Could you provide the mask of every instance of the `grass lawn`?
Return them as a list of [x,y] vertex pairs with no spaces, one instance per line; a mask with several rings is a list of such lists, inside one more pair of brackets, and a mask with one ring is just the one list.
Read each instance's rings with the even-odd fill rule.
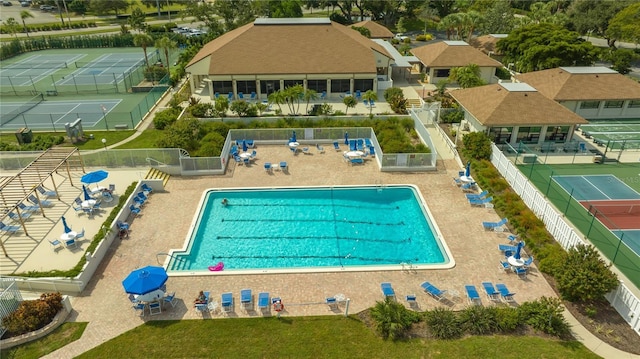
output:
[[396,342],[382,340],[359,320],[355,317],[322,316],[318,317],[285,317],[280,320],[273,318],[241,318],[208,320],[150,321],[103,344],[77,357],[80,358],[112,358],[127,357],[133,354],[137,357],[198,358],[208,357],[231,358],[450,358],[455,353],[454,358],[515,358],[519,359],[536,358],[599,358],[580,343],[524,336],[520,337],[500,336],[474,337],[450,341],[417,339]]
[[131,141],[115,148],[117,149],[129,149],[152,148],[157,148],[156,144],[158,140],[162,135],[162,131],[155,129],[146,129],[137,137]]
[[[73,144],[65,137],[66,142],[60,146],[74,146],[81,150],[90,150],[103,148],[104,146],[101,141],[103,138],[107,140],[106,144],[111,145],[131,136],[136,131],[132,130],[128,130],[126,131],[85,131],[85,134],[88,138],[90,134],[93,134],[94,139],[88,139],[86,142]],[[0,142],[4,142],[17,144],[17,140],[14,133],[8,132],[3,132],[0,136]],[[66,137],[66,133],[58,131],[60,132],[34,132],[34,137],[45,135],[60,136]]]
[[37,359],[62,347],[80,338],[88,323],[84,322],[68,322],[63,324],[47,336],[41,339],[31,342],[9,349],[4,349],[0,350],[0,358],[27,359]]

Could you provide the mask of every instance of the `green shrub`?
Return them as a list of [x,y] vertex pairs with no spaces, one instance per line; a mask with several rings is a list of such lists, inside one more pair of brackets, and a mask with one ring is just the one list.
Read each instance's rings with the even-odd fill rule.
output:
[[153,122],[155,128],[159,130],[163,130],[177,121],[180,111],[174,108],[170,108],[165,110],[156,112]]
[[428,33],[427,34],[423,34],[419,35],[416,36],[416,41],[429,41],[433,40],[434,36],[432,34]]
[[403,305],[387,297],[384,302],[376,302],[376,304],[371,310],[371,316],[374,322],[375,327],[378,333],[385,339],[389,338],[393,340],[403,338],[412,324],[419,321],[419,317],[417,313],[409,310]]
[[511,78],[511,74],[506,68],[502,67],[497,67],[495,73],[497,78],[504,80],[510,80]]
[[523,303],[519,308],[519,315],[525,322],[533,328],[547,334],[563,338],[570,336],[570,327],[563,315],[563,308],[560,299],[555,298],[542,297],[535,301]]
[[504,334],[512,334],[516,331],[523,326],[523,322],[520,318],[519,313],[517,308],[511,307],[495,307],[495,318],[496,322],[497,330],[498,331]]
[[487,307],[474,305],[466,308],[460,312],[459,320],[462,324],[462,328],[467,332],[474,335],[485,335],[493,333],[498,329],[497,324],[497,315],[495,307]]
[[604,295],[616,288],[619,284],[616,274],[610,270],[611,265],[604,262],[594,247],[590,245],[579,245],[572,248],[565,254],[562,268],[558,269],[555,277],[557,286],[563,298],[573,301],[587,302],[602,299]]
[[464,118],[464,113],[465,112],[460,109],[455,110],[443,112],[440,117],[440,122],[445,123],[461,123]]
[[191,115],[197,118],[209,118],[214,117],[214,105],[211,103],[199,103],[189,107],[189,112],[190,110]]
[[425,321],[431,333],[435,338],[442,339],[456,339],[462,337],[463,331],[461,324],[456,315],[452,310],[444,307],[437,307],[436,309],[426,312],[425,317]]
[[45,293],[35,300],[29,300],[21,302],[17,310],[3,319],[3,324],[7,330],[6,337],[11,337],[34,331],[43,327],[51,322],[55,316],[62,308],[62,297],[60,293]]

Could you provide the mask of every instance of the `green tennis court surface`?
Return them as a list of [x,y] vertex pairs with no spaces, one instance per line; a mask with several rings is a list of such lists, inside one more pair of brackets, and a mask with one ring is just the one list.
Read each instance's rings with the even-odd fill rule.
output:
[[640,199],[640,194],[613,175],[604,175],[567,175],[553,176],[552,178],[574,198],[579,201],[588,200],[604,200],[627,199]]
[[[631,148],[640,148],[640,119],[629,119],[627,120],[590,120],[589,124],[579,126],[583,133],[605,143],[609,141],[630,141],[623,146],[628,149]],[[619,149],[621,144],[616,143],[610,144],[610,148],[615,149]]]

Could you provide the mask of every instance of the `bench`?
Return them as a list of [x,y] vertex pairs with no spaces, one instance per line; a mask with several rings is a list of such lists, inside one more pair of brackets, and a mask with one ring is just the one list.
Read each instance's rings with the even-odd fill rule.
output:
[[58,91],[56,90],[46,90],[46,95],[49,96],[58,96]]
[[119,124],[114,126],[114,129],[119,130],[124,130],[128,129],[128,124]]

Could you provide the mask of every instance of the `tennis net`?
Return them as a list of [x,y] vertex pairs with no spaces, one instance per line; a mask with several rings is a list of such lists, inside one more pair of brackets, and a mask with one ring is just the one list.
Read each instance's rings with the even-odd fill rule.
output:
[[74,62],[76,68],[83,68],[87,67],[92,68],[98,68],[121,67],[136,67],[142,65],[145,61],[140,59],[133,60],[123,59],[116,62],[102,61],[98,61],[80,62],[78,61]]
[[589,206],[589,213],[590,213],[598,218],[600,216],[640,216],[640,204],[635,204],[603,205],[593,205],[593,204]]
[[57,69],[68,68],[68,64],[65,62],[42,62],[34,63],[22,62],[18,62],[20,63],[9,64],[1,66],[0,67],[2,69],[8,70],[13,69]]
[[40,93],[19,107],[14,110],[10,111],[7,113],[0,114],[0,125],[4,125],[17,117],[33,108],[43,101],[44,101],[44,97],[42,93]]

